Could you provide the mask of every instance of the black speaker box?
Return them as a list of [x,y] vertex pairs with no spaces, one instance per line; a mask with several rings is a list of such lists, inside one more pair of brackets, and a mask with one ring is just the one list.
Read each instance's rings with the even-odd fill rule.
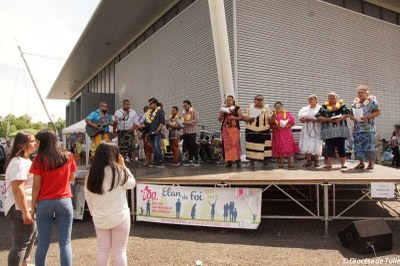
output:
[[374,251],[371,245],[373,246],[376,252],[384,251],[388,251],[392,249],[392,233],[388,225],[384,219],[369,219],[367,220],[354,221],[348,225],[338,233],[340,239],[343,246],[350,250],[359,254],[373,253]]

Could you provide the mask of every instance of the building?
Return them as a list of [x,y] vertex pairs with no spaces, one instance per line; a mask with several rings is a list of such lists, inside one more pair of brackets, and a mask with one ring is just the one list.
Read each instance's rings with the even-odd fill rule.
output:
[[[314,93],[318,95],[320,104],[326,101],[328,91],[336,91],[349,106],[356,95],[355,87],[361,83],[369,84],[372,94],[377,95],[383,112],[377,123],[378,131],[387,138],[396,127],[400,129],[400,1],[394,0],[244,0],[224,0],[235,97],[243,108],[247,107],[256,94],[264,95],[271,107],[275,101],[282,101],[288,111],[296,115],[299,109],[307,104],[308,95]],[[150,97],[155,97],[162,102],[167,113],[173,105],[181,106],[184,99],[190,99],[200,113],[201,125],[208,129],[220,128],[217,118],[221,102],[217,67],[208,0],[124,0],[118,1],[102,0],[59,75],[48,95],[49,99],[69,99],[70,103],[66,109],[67,126],[84,118],[92,110],[96,109],[100,99],[106,99],[111,107],[114,102],[116,110],[125,98],[131,99],[131,107],[140,112]]]

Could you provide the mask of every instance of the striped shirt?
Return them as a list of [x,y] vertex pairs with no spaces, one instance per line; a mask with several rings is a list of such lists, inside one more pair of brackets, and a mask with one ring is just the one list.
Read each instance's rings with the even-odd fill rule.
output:
[[[197,110],[195,110],[192,106],[192,111],[190,111],[183,113],[182,111],[182,119],[184,122],[183,134],[190,134],[197,133],[197,125],[199,121],[199,116]],[[188,122],[188,117],[188,116],[190,113],[190,118]],[[188,123],[189,124],[185,124],[187,121]]]

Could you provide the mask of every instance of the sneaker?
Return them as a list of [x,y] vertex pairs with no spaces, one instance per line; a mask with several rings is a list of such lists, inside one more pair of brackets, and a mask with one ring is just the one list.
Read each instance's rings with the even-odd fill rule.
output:
[[180,165],[179,161],[178,163],[172,163],[172,166],[180,166]]
[[157,163],[156,168],[165,168],[165,165],[162,163],[158,164]]
[[193,162],[192,165],[193,166],[197,167],[201,165],[200,164],[198,160],[197,160]]
[[183,164],[183,166],[189,166],[193,165],[193,162],[191,161],[185,161]]
[[148,167],[152,167],[151,168],[156,166],[153,164],[148,164]]

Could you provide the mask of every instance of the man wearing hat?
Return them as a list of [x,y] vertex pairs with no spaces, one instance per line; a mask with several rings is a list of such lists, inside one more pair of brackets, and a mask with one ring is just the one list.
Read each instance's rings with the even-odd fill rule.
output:
[[161,139],[161,132],[163,127],[165,123],[165,113],[162,108],[158,106],[158,100],[152,97],[149,101],[149,109],[146,113],[146,115],[144,123],[148,130],[149,135],[153,150],[154,162],[157,168],[164,168],[163,160],[162,155],[160,143]]

